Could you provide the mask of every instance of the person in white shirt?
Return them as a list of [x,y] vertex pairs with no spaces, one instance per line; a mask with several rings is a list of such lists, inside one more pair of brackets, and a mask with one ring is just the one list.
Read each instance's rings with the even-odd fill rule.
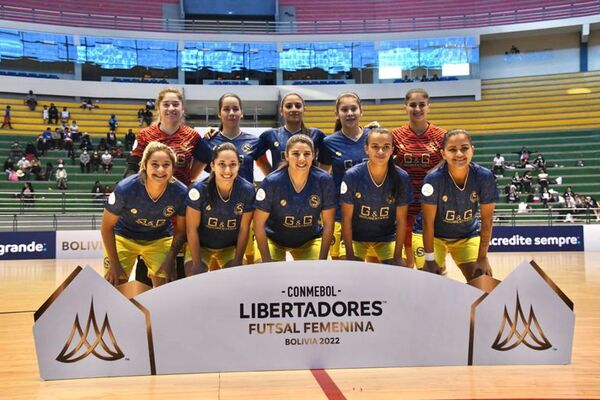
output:
[[101,158],[104,169],[105,174],[108,174],[112,168],[112,156],[107,149],[104,154],[102,154]]
[[505,160],[503,156],[499,155],[501,154],[497,152],[492,162],[492,170],[494,174],[498,177],[502,177],[504,173]]

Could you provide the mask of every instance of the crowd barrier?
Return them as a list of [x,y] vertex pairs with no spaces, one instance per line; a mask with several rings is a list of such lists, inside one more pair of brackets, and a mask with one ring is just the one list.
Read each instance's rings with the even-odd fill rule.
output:
[[[0,260],[49,259],[64,259],[99,258],[103,257],[103,248],[100,231],[80,230],[67,230],[65,231],[33,232],[0,232]],[[561,225],[557,226],[516,226],[512,227],[500,226],[494,227],[493,236],[490,247],[490,252],[554,252],[583,251],[600,251],[600,225]]]

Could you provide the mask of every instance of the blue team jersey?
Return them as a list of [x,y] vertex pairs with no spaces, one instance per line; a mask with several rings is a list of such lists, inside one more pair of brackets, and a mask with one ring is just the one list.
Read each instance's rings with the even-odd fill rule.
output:
[[255,193],[253,184],[238,176],[235,180],[228,200],[223,200],[217,191],[210,202],[208,196],[208,179],[194,183],[190,189],[186,198],[185,205],[201,212],[201,220],[198,229],[201,246],[213,249],[221,249],[236,245],[243,213],[254,210],[253,202]]
[[[278,128],[270,129],[262,133],[259,138],[256,154],[256,158],[264,155],[267,151],[271,152],[272,165],[274,169],[278,167],[281,161],[285,159],[285,150],[287,142],[291,136],[302,132],[301,131],[293,133],[289,132],[285,127],[280,127]],[[318,155],[325,135],[323,132],[315,128],[309,128],[307,134],[311,139],[313,141],[316,154]],[[315,155],[315,162],[317,158]]]
[[352,235],[353,241],[373,242],[389,242],[395,240],[396,224],[396,207],[407,205],[412,201],[412,190],[409,175],[399,167],[395,166],[401,184],[395,197],[392,193],[392,180],[389,171],[381,185],[376,185],[369,172],[366,161],[353,167],[345,173],[340,190],[340,202],[354,205],[352,220]]
[[154,240],[172,235],[172,219],[174,215],[185,216],[185,207],[184,203],[187,190],[186,186],[179,181],[175,180],[168,185],[165,191],[158,200],[154,200],[148,195],[145,185],[141,180],[139,174],[135,174],[120,181],[111,194],[105,207],[109,212],[120,217],[114,229],[115,234],[128,238],[138,240]]
[[255,155],[258,141],[258,137],[244,132],[241,132],[238,136],[233,139],[229,139],[220,132],[207,141],[212,151],[220,144],[228,142],[233,144],[236,148],[240,156],[240,166],[239,175],[250,183],[254,183],[254,162],[258,157]]
[[[319,156],[319,162],[323,164],[332,166],[332,173],[336,191],[336,204],[339,204],[339,191],[343,177],[346,171],[355,165],[368,160],[365,150],[366,140],[368,135],[369,129],[365,128],[360,138],[356,141],[349,138],[340,131],[338,131],[328,136],[323,140],[323,144]],[[341,216],[339,206],[336,211],[336,221],[341,221]]]
[[433,170],[425,176],[421,192],[421,203],[438,205],[435,220],[435,237],[451,239],[475,237],[479,235],[480,225],[477,214],[479,204],[498,203],[499,195],[493,173],[489,170],[472,162],[469,167],[469,173],[463,190],[459,189],[450,176],[446,164]]
[[319,223],[319,218],[322,210],[336,208],[335,191],[332,176],[316,167],[312,167],[306,184],[298,194],[293,186],[287,168],[279,169],[267,176],[263,181],[256,195],[255,207],[270,214],[265,227],[268,238],[279,245],[290,248],[296,248],[309,241],[321,236],[322,227]]

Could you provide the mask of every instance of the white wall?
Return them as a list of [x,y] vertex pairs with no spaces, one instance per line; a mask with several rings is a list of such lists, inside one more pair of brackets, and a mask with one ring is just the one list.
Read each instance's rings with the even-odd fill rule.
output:
[[596,70],[600,70],[600,30],[591,30],[588,41],[588,70],[591,71]]
[[[521,76],[527,76],[564,73],[578,72],[580,60],[579,55],[580,32],[568,32],[542,35],[529,36],[482,40],[480,48],[480,79],[490,79]],[[509,50],[513,44],[520,49],[521,54],[505,56],[505,51]]]

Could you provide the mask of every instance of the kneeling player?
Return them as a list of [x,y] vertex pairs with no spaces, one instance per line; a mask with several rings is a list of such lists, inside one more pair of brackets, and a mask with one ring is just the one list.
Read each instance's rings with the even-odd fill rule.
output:
[[[109,198],[103,214],[101,231],[105,252],[104,263],[106,279],[115,286],[127,281],[138,256],[142,258],[148,267],[148,274],[154,287],[175,279],[175,258],[181,247],[185,242],[185,208],[184,203],[187,187],[173,177],[173,168],[175,164],[175,155],[169,147],[159,142],[151,142],[144,151],[140,165],[140,172],[124,179],[118,183]],[[175,233],[173,236],[173,224],[172,219],[176,216]]]
[[[423,238],[426,258],[424,270],[441,274],[445,269],[445,258],[448,251],[468,281],[482,274],[493,275],[487,256],[492,230],[493,213],[499,197],[494,176],[490,170],[471,162],[474,149],[470,135],[464,130],[456,129],[446,133],[443,142],[442,155],[445,163],[431,172],[425,177],[421,192],[423,227]],[[481,223],[476,218],[479,207]]]

